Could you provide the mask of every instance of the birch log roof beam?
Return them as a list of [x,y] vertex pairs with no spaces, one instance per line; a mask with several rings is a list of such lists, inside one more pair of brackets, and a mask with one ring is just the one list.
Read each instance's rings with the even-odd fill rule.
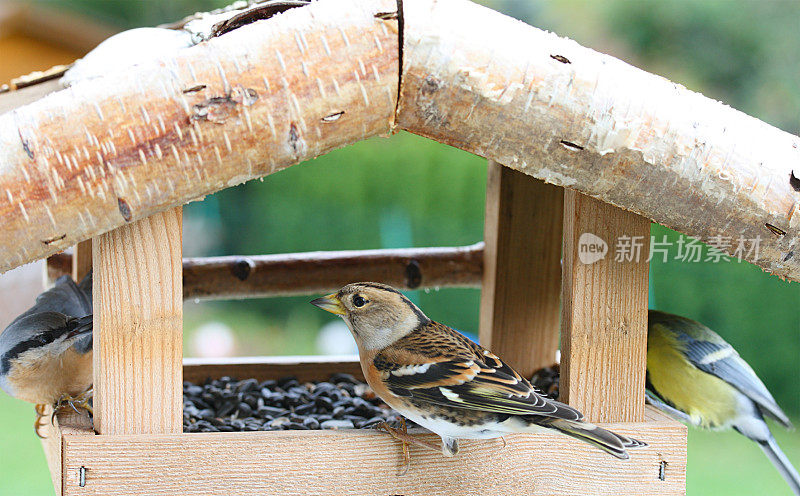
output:
[[744,258],[781,277],[800,281],[800,139],[665,79],[464,0],[405,0],[399,13],[393,0],[322,0],[242,27],[157,59],[76,84],[0,116],[0,208],[2,228],[0,270],[6,270],[53,253],[124,224],[369,137],[403,129],[481,155],[545,181],[570,188],[631,211],[701,240],[727,239],[732,253],[739,239],[760,240],[758,250],[745,253]]

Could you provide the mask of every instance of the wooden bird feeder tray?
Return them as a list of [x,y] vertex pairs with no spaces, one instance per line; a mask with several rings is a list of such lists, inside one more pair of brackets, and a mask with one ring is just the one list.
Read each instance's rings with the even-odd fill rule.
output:
[[[400,8],[391,0],[320,1],[245,25],[207,41],[62,89],[56,80],[0,95],[0,108],[15,109],[0,116],[1,271],[77,246],[72,256],[52,256],[48,274],[94,272],[94,424],[74,413],[60,415],[44,445],[58,495],[441,494],[685,494],[686,428],[644,405],[650,219],[702,239],[721,235],[762,239],[759,253],[747,259],[784,278],[800,279],[798,195],[790,166],[800,162],[798,138],[656,76],[464,0],[404,0]],[[213,363],[182,361],[182,303],[184,298],[231,298],[324,292],[356,280],[378,280],[401,287],[472,286],[482,288],[480,340],[526,375],[551,362],[561,340],[561,398],[583,411],[589,420],[650,443],[623,462],[560,434],[512,435],[501,441],[467,441],[454,459],[414,449],[410,473],[400,477],[401,449],[390,436],[371,430],[216,433],[182,433],[182,381],[210,377],[326,379],[334,371],[362,375],[354,358],[344,360],[259,358]],[[345,145],[400,128],[489,158],[484,244],[467,247],[182,259],[182,205],[221,189],[268,174]],[[590,264],[580,263],[579,238],[589,232],[612,244],[619,236],[641,237],[643,256],[637,264],[609,256]]]

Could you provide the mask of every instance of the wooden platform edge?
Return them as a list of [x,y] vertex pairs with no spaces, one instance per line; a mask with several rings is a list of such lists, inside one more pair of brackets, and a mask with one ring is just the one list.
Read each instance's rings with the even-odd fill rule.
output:
[[[556,433],[511,435],[506,437],[506,446],[499,440],[465,441],[458,456],[448,459],[437,453],[412,449],[412,466],[407,476],[398,476],[402,460],[400,446],[386,434],[371,430],[258,432],[242,433],[122,435],[86,436],[72,433],[63,435],[63,495],[106,494],[169,494],[171,488],[180,487],[185,495],[304,494],[384,494],[387,489],[406,496],[452,494],[452,487],[459,487],[463,493],[509,493],[525,495],[578,494],[588,488],[597,490],[592,494],[684,494],[686,459],[686,427],[649,410],[647,422],[605,424],[611,429],[650,442],[650,446],[632,451],[629,461],[618,460],[592,447]],[[436,437],[424,434],[432,442]]]
[[[451,494],[453,487],[460,487],[463,493],[507,493],[530,495],[578,494],[589,486],[597,490],[596,494],[685,494],[686,446],[686,427],[664,416],[661,412],[648,407],[645,422],[599,424],[649,443],[649,447],[631,451],[631,461],[619,461],[592,447],[555,433],[506,436],[506,448],[500,440],[464,441],[458,457],[448,459],[437,453],[412,449],[412,465],[408,475],[399,478],[402,451],[393,439],[374,430],[252,432],[238,433],[117,435],[95,436],[86,416],[71,413],[57,416],[58,437],[45,441],[45,445],[59,445],[57,471],[64,495],[109,494],[170,494],[171,488],[182,487],[186,495],[305,494],[385,494],[387,488],[404,496]],[[361,376],[354,356],[298,357],[247,357],[215,360],[184,359],[184,378],[242,374],[241,378],[256,376],[266,379],[296,374],[302,380],[318,379],[329,373],[344,372]]]

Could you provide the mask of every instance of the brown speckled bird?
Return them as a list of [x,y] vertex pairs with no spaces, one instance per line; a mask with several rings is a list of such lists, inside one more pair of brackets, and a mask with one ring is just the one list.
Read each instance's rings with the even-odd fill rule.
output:
[[[547,398],[498,357],[449,327],[431,320],[414,304],[393,287],[377,283],[364,282],[346,285],[336,293],[311,301],[314,305],[342,317],[357,341],[362,369],[369,385],[387,404],[409,419],[441,436],[443,455],[451,456],[458,452],[458,439],[487,439],[500,437],[509,433],[554,430],[592,444],[620,459],[629,459],[626,448],[645,446],[643,442],[605,430],[582,420],[582,414],[570,406]],[[403,442],[439,449],[408,434],[385,426],[386,430]]]

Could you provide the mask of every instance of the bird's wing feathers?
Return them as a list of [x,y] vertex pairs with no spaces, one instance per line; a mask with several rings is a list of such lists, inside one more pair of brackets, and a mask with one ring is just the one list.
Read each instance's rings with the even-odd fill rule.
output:
[[671,318],[669,322],[655,322],[651,325],[662,325],[671,330],[684,346],[683,352],[686,358],[696,367],[727,382],[756,403],[762,411],[787,427],[791,425],[787,417],[777,404],[768,390],[752,369],[739,355],[734,348],[718,335],[703,325],[685,318],[666,314],[662,318]]
[[91,280],[91,273],[89,273],[79,286],[68,276],[59,277],[54,286],[39,295],[34,306],[20,316],[21,317],[41,312],[56,312],[75,317],[82,317],[92,313]]
[[388,387],[394,394],[448,407],[515,415],[541,415],[576,420],[583,418],[580,412],[564,404],[548,399],[535,390],[531,384],[496,356],[446,326],[432,322],[400,340],[393,346],[377,355],[373,363],[384,376]]

